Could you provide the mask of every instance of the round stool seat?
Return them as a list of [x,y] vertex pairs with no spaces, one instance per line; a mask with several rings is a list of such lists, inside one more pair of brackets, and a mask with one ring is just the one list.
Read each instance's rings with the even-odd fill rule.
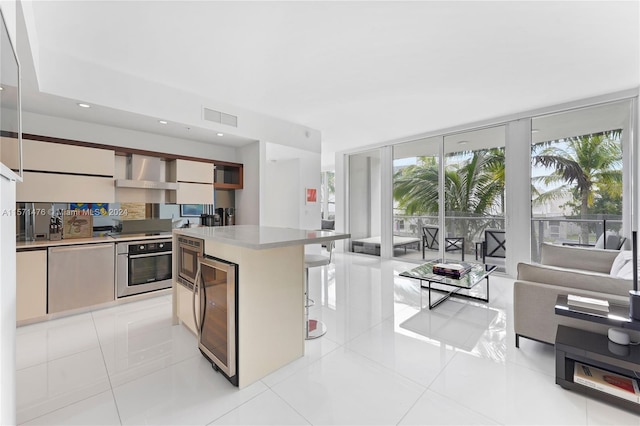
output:
[[305,268],[315,267],[320,266],[329,265],[331,261],[329,257],[321,255],[313,254],[305,254]]

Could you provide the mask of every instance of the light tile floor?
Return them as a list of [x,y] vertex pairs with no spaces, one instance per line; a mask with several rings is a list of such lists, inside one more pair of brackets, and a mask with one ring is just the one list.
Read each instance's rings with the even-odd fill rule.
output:
[[421,309],[427,301],[417,282],[397,275],[416,264],[350,254],[336,254],[334,265],[310,270],[311,296],[316,302],[311,314],[327,323],[328,333],[320,339],[306,342],[306,355],[243,390],[237,389],[216,372],[199,353],[194,336],[182,326],[171,326],[171,300],[169,295],[20,328],[17,332],[17,418],[19,424],[55,425],[60,424],[163,424],[196,425],[261,424],[266,425],[313,424],[453,425],[470,424],[640,425],[639,416],[555,386],[553,347],[523,339],[519,350],[514,347],[512,304],[512,279],[491,276],[491,300],[488,304],[452,299],[433,310]]

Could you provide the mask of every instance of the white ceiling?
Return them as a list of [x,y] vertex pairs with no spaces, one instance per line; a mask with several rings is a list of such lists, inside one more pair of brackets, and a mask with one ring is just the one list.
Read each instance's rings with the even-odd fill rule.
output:
[[[34,55],[33,67],[41,84],[56,85],[56,97],[43,97],[26,89],[24,108],[66,116],[84,114],[64,96],[77,100],[77,84],[49,71],[71,59],[97,67],[109,77],[104,86],[82,87],[87,99],[118,85],[119,79],[131,76],[256,112],[294,122],[322,132],[323,167],[333,163],[335,152],[556,104],[638,87],[640,83],[640,13],[638,1],[536,1],[532,2],[436,1],[287,1],[283,2],[159,1],[33,1],[25,6],[25,19]],[[86,119],[161,133],[173,131],[172,136],[191,137],[202,130],[199,140],[217,142],[205,128],[186,131],[180,123],[160,129],[156,118],[119,112],[111,105],[102,105],[104,113]],[[240,144],[248,142],[240,138],[225,143]],[[139,99],[126,99],[133,105]]]

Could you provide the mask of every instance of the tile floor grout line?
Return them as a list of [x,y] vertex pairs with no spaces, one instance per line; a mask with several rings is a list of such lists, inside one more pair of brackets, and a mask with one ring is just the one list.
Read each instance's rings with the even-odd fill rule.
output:
[[218,416],[212,420],[206,423],[205,422],[205,426],[209,426],[211,425],[216,421],[246,404],[268,391],[271,389],[267,386],[267,388],[247,400],[243,402],[239,405],[233,408]]
[[295,412],[303,419],[307,422],[308,425],[313,426],[313,423],[308,419],[294,407],[275,390],[271,388],[269,389],[281,400]]
[[108,381],[109,381],[109,386],[116,410],[120,424],[121,425],[123,424],[121,415],[117,400],[115,394],[114,389],[106,362],[104,354],[102,347],[102,343],[99,336],[96,324],[95,323],[95,319],[92,312],[91,318],[98,340],[99,347]]
[[67,354],[50,359],[46,359],[45,361],[30,365],[20,368],[16,368],[16,372],[22,371],[55,361],[61,360],[65,358],[77,355],[97,349],[101,349],[99,343],[98,345],[80,350],[79,351]]

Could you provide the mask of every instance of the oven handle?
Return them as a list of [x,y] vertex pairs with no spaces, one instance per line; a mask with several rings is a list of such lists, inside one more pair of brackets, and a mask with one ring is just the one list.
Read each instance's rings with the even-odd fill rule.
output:
[[195,276],[193,292],[192,300],[193,310],[193,316],[196,329],[197,333],[198,341],[199,341],[201,336],[201,332],[199,322],[199,318],[197,317],[201,317],[200,309],[197,309],[198,314],[196,314],[196,294],[199,290],[199,283],[201,279],[201,275],[202,271],[200,262],[198,262],[197,271]]
[[166,251],[164,252],[159,252],[143,254],[133,255],[128,255],[130,259],[142,258],[149,257],[167,255],[171,255],[171,251]]

